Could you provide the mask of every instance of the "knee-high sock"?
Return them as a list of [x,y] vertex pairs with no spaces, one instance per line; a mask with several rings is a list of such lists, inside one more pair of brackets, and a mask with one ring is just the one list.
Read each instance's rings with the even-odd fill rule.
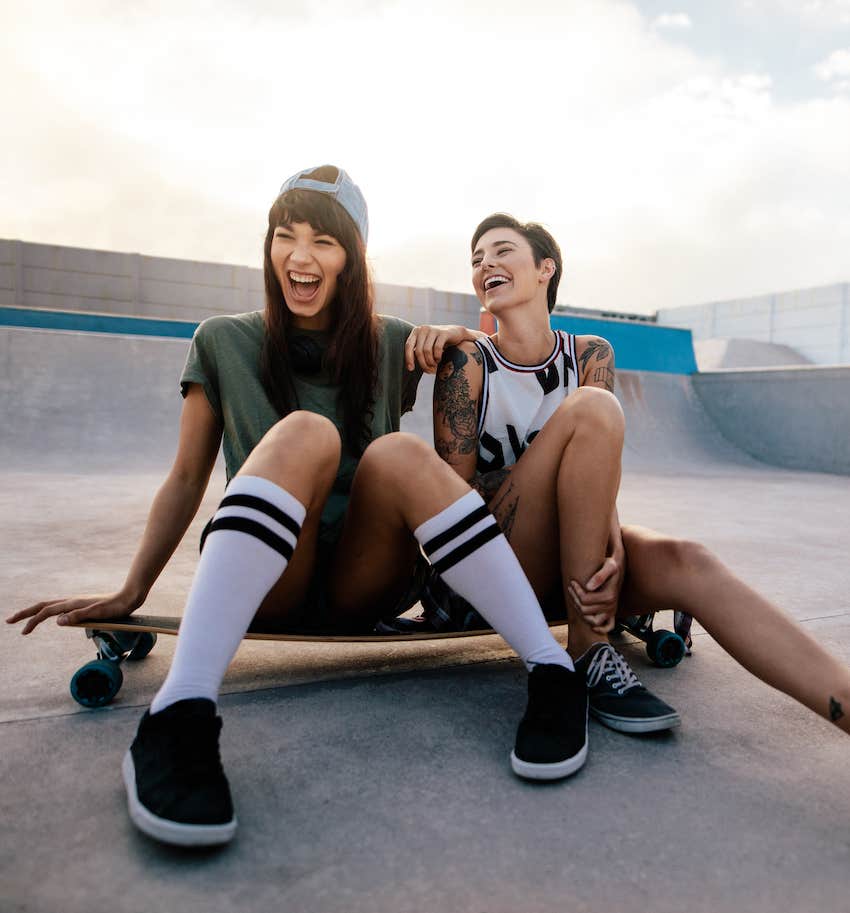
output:
[[538,601],[512,549],[479,495],[471,491],[417,528],[414,534],[434,568],[451,588],[473,605],[482,616],[510,645],[529,668],[538,663],[557,664],[573,670],[572,660],[551,634]]
[[305,507],[289,493],[263,477],[237,476],[231,482],[210,526],[182,619],[174,659],[166,680],[151,704],[151,713],[156,713],[179,700],[202,697],[216,701],[220,685],[228,666],[262,601],[284,571],[294,549],[306,512]]

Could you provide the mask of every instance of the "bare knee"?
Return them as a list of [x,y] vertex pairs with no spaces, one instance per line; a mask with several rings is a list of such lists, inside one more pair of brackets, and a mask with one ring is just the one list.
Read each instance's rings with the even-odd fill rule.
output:
[[294,456],[306,466],[312,467],[318,472],[336,474],[341,454],[341,438],[336,426],[326,417],[304,410],[297,410],[286,416],[268,430],[253,453],[261,453],[265,459],[280,460],[290,459]]
[[712,552],[700,543],[688,540],[671,538],[663,538],[658,541],[654,548],[654,562],[659,569],[663,569],[667,573],[679,578],[686,574],[697,577],[707,574],[719,566],[719,562]]
[[622,409],[616,397],[608,391],[593,387],[581,387],[567,398],[558,408],[550,421],[554,421],[571,432],[579,431],[616,438],[622,438],[624,434],[624,418]]
[[419,477],[423,469],[436,462],[442,463],[434,450],[422,439],[415,435],[405,432],[394,432],[376,439],[367,446],[358,468],[358,476],[370,479],[380,478],[383,483],[398,482],[408,487],[412,477]]

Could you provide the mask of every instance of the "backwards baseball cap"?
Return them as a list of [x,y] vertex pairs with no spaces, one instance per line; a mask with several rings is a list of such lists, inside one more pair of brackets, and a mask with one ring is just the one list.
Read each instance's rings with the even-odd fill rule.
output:
[[[365,244],[368,239],[368,214],[366,202],[361,191],[344,170],[331,166],[318,166],[305,169],[290,177],[281,185],[280,194],[293,189],[309,190],[324,193],[334,198],[347,212],[354,222]],[[332,183],[304,176],[317,171],[319,167],[334,167],[338,172],[336,181]]]

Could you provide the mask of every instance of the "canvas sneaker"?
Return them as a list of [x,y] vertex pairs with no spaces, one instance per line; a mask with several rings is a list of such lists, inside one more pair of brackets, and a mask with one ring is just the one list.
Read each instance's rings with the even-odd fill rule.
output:
[[210,846],[228,842],[235,834],[236,824],[229,787],[221,764],[218,743],[221,724],[213,701],[206,699],[190,699],[176,702],[155,715],[146,712],[139,725],[136,737],[125,756],[122,768],[131,819],[141,831],[162,842],[182,846]]
[[608,643],[597,643],[590,647],[576,663],[576,669],[585,674],[589,695],[590,714],[611,729],[627,733],[645,733],[669,729],[680,725],[680,716],[673,708],[657,697],[642,685],[624,657]]
[[543,780],[555,780],[571,775],[582,767],[587,757],[587,733],[588,699],[584,675],[557,665],[541,664],[533,667],[528,678],[528,700],[526,712],[519,725],[514,749],[511,755],[511,767],[518,776],[528,779]]

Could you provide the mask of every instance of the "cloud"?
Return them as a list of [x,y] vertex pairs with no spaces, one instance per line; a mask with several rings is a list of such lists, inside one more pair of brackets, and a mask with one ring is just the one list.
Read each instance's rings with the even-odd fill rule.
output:
[[836,91],[850,91],[850,48],[835,50],[824,60],[817,64],[813,69],[817,77],[824,82],[829,82]]
[[654,27],[662,29],[681,30],[687,30],[692,28],[692,22],[688,14],[681,12],[676,13],[665,13],[658,16],[653,22]]
[[768,72],[740,70],[667,39],[632,4],[602,0],[529,0],[519,8],[506,0],[436,0],[428,6],[361,1],[350,15],[341,0],[333,16],[317,23],[315,2],[302,2],[309,15],[278,14],[274,3],[207,2],[191,15],[157,4],[89,4],[89,16],[59,4],[21,16],[0,32],[0,80],[15,88],[0,99],[5,141],[0,146],[0,236],[257,265],[266,211],[284,176],[308,165],[331,161],[346,167],[368,196],[370,211],[370,252],[379,281],[468,291],[468,235],[484,215],[501,208],[550,225],[566,252],[563,298],[577,305],[638,310],[849,278],[850,225],[843,201],[850,198],[850,99],[838,94],[789,102],[778,101]]
[[850,25],[850,0],[744,0],[742,11],[753,12],[767,20],[776,14],[792,19],[805,28],[816,30],[830,29]]

